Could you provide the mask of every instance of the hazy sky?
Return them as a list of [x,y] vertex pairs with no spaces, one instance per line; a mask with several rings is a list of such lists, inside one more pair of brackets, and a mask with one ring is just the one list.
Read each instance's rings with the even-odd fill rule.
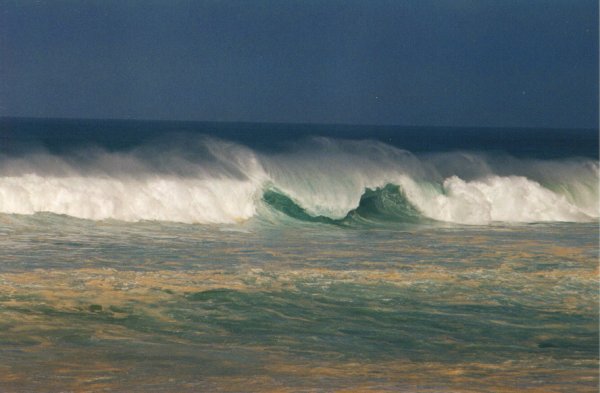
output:
[[239,121],[391,124],[404,125],[598,127],[598,6],[596,0],[430,0],[302,0],[110,1],[58,1],[0,0],[0,116],[123,118]]

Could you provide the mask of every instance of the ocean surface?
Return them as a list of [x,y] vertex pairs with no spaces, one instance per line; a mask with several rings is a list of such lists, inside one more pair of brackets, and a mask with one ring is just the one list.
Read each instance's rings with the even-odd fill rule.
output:
[[598,388],[599,346],[599,192],[598,130],[396,127],[0,118],[0,392],[596,392]]

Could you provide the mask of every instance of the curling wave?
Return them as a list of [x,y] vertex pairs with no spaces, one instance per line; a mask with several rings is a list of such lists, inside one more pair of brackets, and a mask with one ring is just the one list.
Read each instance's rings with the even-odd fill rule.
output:
[[126,153],[112,153],[99,150],[89,150],[63,157],[41,152],[31,153],[21,157],[0,157],[0,214],[30,214],[48,212],[95,220],[114,219],[128,221],[153,220],[193,223],[234,223],[271,213],[301,221],[340,225],[376,222],[416,222],[431,220],[468,224],[487,224],[493,222],[593,221],[598,219],[598,161],[577,158],[551,161],[517,159],[505,156],[454,152],[416,156],[408,152],[375,141],[351,141],[317,138],[294,145],[276,153],[261,153],[237,144],[208,138],[195,139],[163,146],[159,152],[155,146],[144,146]]
[[389,184],[384,187],[373,190],[367,189],[360,199],[359,206],[347,213],[345,217],[336,219],[320,215],[315,216],[311,215],[301,206],[284,194],[272,189],[267,190],[263,195],[263,201],[272,209],[294,219],[307,222],[313,222],[347,226],[358,224],[372,224],[393,222],[406,223],[414,223],[421,222],[426,219],[407,199],[402,190],[397,186]]

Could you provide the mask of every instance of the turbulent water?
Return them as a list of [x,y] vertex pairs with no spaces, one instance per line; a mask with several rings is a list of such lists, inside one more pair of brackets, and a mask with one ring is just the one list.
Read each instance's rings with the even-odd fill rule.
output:
[[596,391],[598,383],[598,138],[596,130],[474,129],[441,129],[377,127],[2,119],[0,128],[0,387],[4,391],[350,391]]

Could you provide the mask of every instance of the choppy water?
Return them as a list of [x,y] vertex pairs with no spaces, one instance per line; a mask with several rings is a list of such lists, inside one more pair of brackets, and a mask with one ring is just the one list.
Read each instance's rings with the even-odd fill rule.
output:
[[[446,144],[446,150],[408,152],[381,140],[366,141],[315,138],[251,148],[242,138],[219,139],[191,136],[159,144],[137,141],[109,146],[88,136],[78,139],[96,147],[47,141],[11,120],[2,124],[6,143],[0,162],[0,388],[1,392],[117,391],[127,392],[470,391],[592,392],[598,389],[598,161],[581,140],[562,156],[549,144],[545,153],[531,154],[519,147],[491,153],[493,146],[478,142],[469,149]],[[36,130],[51,130],[57,123],[38,121]]]

